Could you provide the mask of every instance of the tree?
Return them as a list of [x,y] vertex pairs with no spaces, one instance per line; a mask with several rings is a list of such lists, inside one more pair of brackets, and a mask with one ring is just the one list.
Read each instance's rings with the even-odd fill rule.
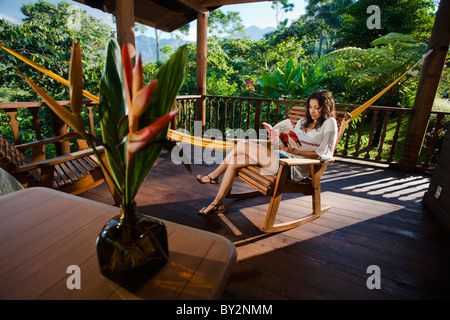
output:
[[277,27],[282,27],[286,25],[287,23],[286,18],[283,22],[282,20],[283,14],[288,12],[292,12],[295,6],[295,5],[291,3],[290,4],[288,0],[282,0],[278,1],[272,1],[272,3],[271,8],[275,10],[276,11],[276,15]]
[[307,54],[317,54],[319,57],[332,50],[332,43],[336,38],[336,34],[342,23],[342,19],[341,12],[344,12],[346,8],[353,0],[309,0],[306,8],[306,13],[301,16],[288,27],[284,28],[279,28],[272,35],[272,44],[277,44],[289,38],[294,38],[298,41],[303,41],[303,47]]
[[[98,91],[98,85],[103,66],[103,57],[107,39],[112,33],[111,28],[85,12],[77,15],[76,23],[78,27],[74,28],[72,6],[65,2],[61,2],[56,5],[41,0],[36,3],[23,5],[22,10],[25,16],[23,25],[12,25],[4,19],[0,20],[0,32],[2,36],[2,42],[8,47],[18,52],[64,78],[68,78],[68,66],[70,59],[70,51],[73,38],[77,39],[83,47],[84,73],[84,88],[94,94]],[[17,67],[30,76],[50,94],[58,99],[68,99],[68,89],[60,85],[56,85],[55,81],[26,65],[1,49],[0,54],[0,86],[27,90],[30,94],[28,98],[32,97],[37,98],[18,75],[15,69]],[[14,96],[8,101],[15,101]]]
[[[371,42],[380,37],[392,33],[399,33],[409,35],[415,39],[422,42],[426,42],[430,35],[435,16],[434,10],[435,8],[433,1],[427,0],[358,0],[347,7],[343,15],[343,22],[338,34],[343,40],[340,45],[351,46],[355,46],[363,48],[368,48]],[[367,19],[371,16],[367,12],[367,8],[372,5],[379,6],[381,15],[380,29],[369,29],[367,26]]]
[[235,38],[239,34],[243,34],[244,25],[243,27],[242,20],[238,12],[234,11],[229,11],[226,13],[219,9],[211,12],[208,18],[208,26],[211,33],[224,34],[228,34]]
[[[33,4],[25,4],[21,9],[25,16],[23,25],[14,25],[3,19],[0,20],[0,28],[1,40],[4,45],[16,51],[55,73],[67,79],[73,38],[77,39],[83,47],[83,85],[84,89],[98,96],[98,86],[102,70],[107,39],[112,33],[111,28],[85,12],[74,10],[74,7],[65,2],[61,2],[56,5],[41,0]],[[0,50],[0,82],[2,98],[4,102],[41,100],[17,73],[16,68],[21,70],[49,94],[59,100],[69,100],[68,88],[22,62],[3,50]],[[21,120],[21,139],[25,142],[34,139],[26,128],[31,128],[31,118],[26,109],[21,109],[18,114]],[[44,137],[52,136],[48,110],[44,109],[39,113],[42,120],[41,130]],[[7,127],[0,127],[0,131],[4,133],[8,131]]]

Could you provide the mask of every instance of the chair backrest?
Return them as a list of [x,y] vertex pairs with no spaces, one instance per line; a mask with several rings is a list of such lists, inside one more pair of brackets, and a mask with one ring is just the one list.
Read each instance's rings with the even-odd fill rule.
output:
[[[20,178],[14,175],[14,170],[22,165],[30,163],[30,160],[21,151],[16,149],[12,144],[1,135],[0,136],[0,167],[14,176],[22,183],[24,183],[23,176]],[[30,170],[27,175],[32,180],[36,182],[40,181],[39,174],[36,170]]]
[[[338,127],[337,142],[335,147],[336,148],[343,135],[348,124],[351,120],[351,116],[350,113],[343,111],[335,111],[335,118],[337,122]],[[295,106],[290,109],[288,116],[288,120],[289,118],[294,126],[295,126],[297,122],[301,119],[306,118],[306,106]]]

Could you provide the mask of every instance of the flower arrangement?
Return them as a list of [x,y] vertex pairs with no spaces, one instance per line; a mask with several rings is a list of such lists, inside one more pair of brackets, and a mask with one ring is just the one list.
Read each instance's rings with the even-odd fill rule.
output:
[[[148,85],[144,85],[142,62],[140,57],[133,69],[127,47],[123,46],[121,50],[115,38],[110,38],[107,47],[105,64],[100,83],[100,95],[98,108],[101,125],[102,141],[86,131],[81,116],[83,85],[81,47],[77,42],[73,42],[69,73],[70,111],[60,105],[26,76],[22,75],[53,111],[76,132],[68,134],[85,140],[94,151],[104,172],[112,183],[116,192],[121,197],[121,214],[108,221],[97,238],[96,247],[101,273],[131,291],[137,290],[158,269],[167,262],[169,254],[166,228],[162,222],[138,213],[134,199],[141,185],[163,148],[170,149],[175,145],[167,140],[168,125],[178,111],[172,110],[176,97],[187,76],[187,46],[180,47],[162,67]],[[95,146],[101,145],[105,148],[106,160],[99,153]]]
[[[101,123],[102,141],[86,131],[81,116],[83,81],[81,47],[79,43],[73,42],[71,59],[69,69],[70,111],[63,107],[24,74],[22,75],[53,111],[67,124],[75,130],[74,134],[78,135],[92,147],[104,171],[112,182],[116,191],[122,197],[122,205],[131,205],[141,184],[147,175],[161,151],[162,147],[168,148],[172,146],[166,139],[168,125],[173,118],[177,114],[177,110],[172,110],[176,96],[184,82],[187,74],[187,50],[185,46],[179,48],[172,56],[167,63],[160,68],[153,81],[145,86],[144,81],[142,63],[140,55],[135,68],[131,68],[131,61],[127,47],[123,46],[120,51],[118,43],[114,38],[110,38],[107,47],[105,64],[100,84],[99,114]],[[95,147],[100,144],[104,146],[108,163],[104,164]]]

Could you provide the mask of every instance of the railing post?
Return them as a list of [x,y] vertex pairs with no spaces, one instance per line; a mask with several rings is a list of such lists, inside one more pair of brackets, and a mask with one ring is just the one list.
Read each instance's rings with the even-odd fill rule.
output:
[[448,19],[448,13],[450,10],[450,0],[442,0],[439,5],[431,35],[429,45],[433,50],[425,61],[421,73],[413,108],[413,112],[409,125],[400,162],[402,171],[410,172],[415,170],[420,153],[424,137],[426,132],[431,111],[447,55],[450,38],[450,19]]
[[257,136],[258,140],[259,138],[259,130],[261,126],[262,116],[262,100],[256,100],[255,111],[255,121],[254,128],[256,132]]
[[[54,138],[55,137],[66,134],[68,131],[67,132],[67,127],[64,121],[59,118],[53,111],[49,109],[53,134]],[[58,155],[69,154],[70,152],[70,146],[68,141],[63,141],[65,142],[59,142],[55,143],[56,153]]]

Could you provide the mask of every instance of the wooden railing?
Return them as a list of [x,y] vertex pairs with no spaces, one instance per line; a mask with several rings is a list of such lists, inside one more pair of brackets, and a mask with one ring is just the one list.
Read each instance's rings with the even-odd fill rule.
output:
[[[59,136],[68,132],[66,124],[55,114],[47,106],[44,102],[15,102],[11,103],[0,103],[0,114],[3,125],[5,121],[9,123],[9,129],[4,132],[0,130],[0,134],[10,137],[11,141],[15,145],[53,136]],[[95,127],[99,128],[99,124],[96,124],[94,120],[94,109],[95,103],[87,99],[83,104],[86,112],[82,112],[86,115],[84,119],[86,128],[89,128],[90,132],[95,135]],[[56,155],[67,154],[71,152],[69,141],[54,143]],[[70,105],[70,101],[58,101],[59,104],[66,106]],[[49,117],[44,125],[42,120],[48,115]],[[45,108],[49,112],[44,114],[41,113]],[[20,109],[22,112],[20,119],[18,115]],[[25,108],[27,112],[23,112]],[[27,121],[29,117],[32,118]]]
[[[412,109],[375,106],[371,106],[349,125],[337,149],[336,156],[366,161],[388,164],[394,167],[399,166],[402,149]],[[305,101],[283,100],[219,96],[206,95],[206,120],[204,125],[205,129],[217,128],[223,133],[223,138],[230,137],[236,129],[248,130],[253,128],[259,134],[263,122],[276,123],[285,118],[293,105],[304,105]],[[432,171],[436,163],[441,141],[446,128],[442,128],[442,123],[450,121],[450,112],[431,111],[433,120],[430,124],[425,138],[421,156],[417,165],[421,171]],[[203,98],[200,96],[187,96],[178,98],[177,104],[180,109],[177,126],[193,133],[195,100]],[[336,110],[351,112],[360,105],[336,104]]]
[[[175,104],[179,109],[179,114],[172,126],[176,128],[181,128],[194,133],[195,104],[198,99],[206,99],[206,120],[203,126],[204,130],[216,128],[223,133],[222,138],[233,137],[239,128],[242,133],[254,128],[257,135],[264,131],[262,126],[262,122],[276,123],[284,119],[293,105],[303,105],[303,101],[217,96],[204,95],[178,96]],[[388,164],[392,166],[398,166],[409,119],[412,113],[411,109],[394,108],[377,106],[372,106],[350,123],[337,149],[336,156]],[[3,124],[7,121],[9,129],[0,133],[10,137],[12,143],[19,144],[43,138],[42,130],[45,126],[45,137],[61,135],[67,132],[66,126],[57,116],[50,112],[50,119],[46,119],[45,124],[42,120],[41,110],[48,107],[42,102],[0,103],[0,118]],[[444,133],[443,123],[448,123],[450,118],[450,112],[432,111],[433,120],[430,124],[425,138],[421,156],[417,165],[419,169],[432,171],[436,163],[441,141]],[[85,124],[95,135],[95,130],[99,128],[98,120],[94,105],[91,101],[85,101]],[[28,115],[31,119],[25,127],[23,119],[17,119],[18,109],[28,108]],[[62,143],[56,150],[57,155],[70,152],[68,143]],[[337,110],[343,110],[352,111],[358,105],[336,104]],[[64,105],[68,105],[70,101],[59,101]]]

